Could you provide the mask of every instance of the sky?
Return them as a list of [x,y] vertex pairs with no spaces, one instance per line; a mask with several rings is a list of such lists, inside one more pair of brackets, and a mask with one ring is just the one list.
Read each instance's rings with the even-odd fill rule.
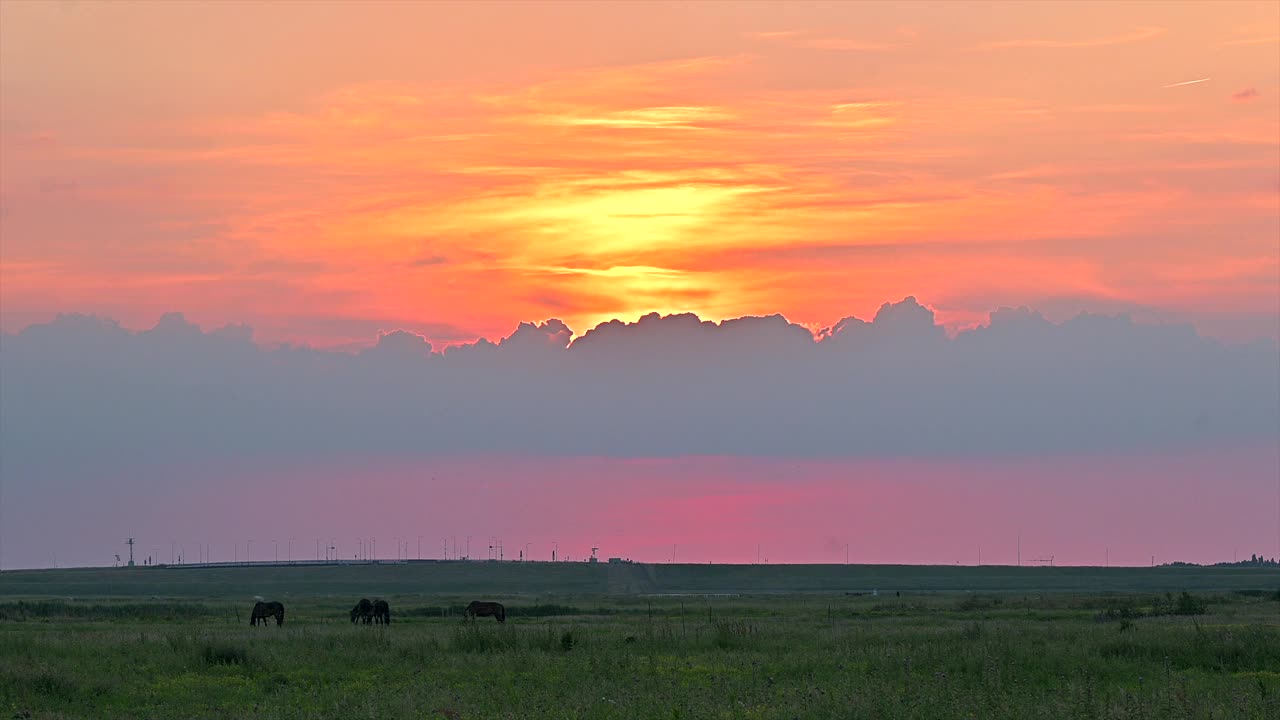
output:
[[780,562],[855,561],[973,563],[980,544],[1005,561],[1011,534],[1068,564],[1160,558],[1211,561],[1280,547],[1280,7],[1276,3],[12,3],[0,7],[0,567],[108,562],[120,537],[145,534],[148,547],[289,537],[496,536],[533,543],[665,561],[682,544],[693,561],[754,559],[761,544]]

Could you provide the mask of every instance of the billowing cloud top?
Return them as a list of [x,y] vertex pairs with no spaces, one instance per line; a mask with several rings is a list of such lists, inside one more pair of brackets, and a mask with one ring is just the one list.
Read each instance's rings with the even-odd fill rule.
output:
[[1080,315],[1059,325],[1026,308],[997,310],[986,325],[948,338],[928,308],[911,299],[884,305],[870,323],[851,317],[815,334],[776,315],[712,323],[692,315],[646,316],[634,323],[606,322],[578,337],[560,320],[521,325],[505,339],[434,350],[424,337],[400,330],[379,335],[375,346],[357,354],[254,344],[249,327],[233,326],[205,332],[178,314],[165,315],[153,329],[135,333],[95,316],[67,315],[4,337],[0,351],[0,447],[7,470],[51,460],[150,459],[184,461],[221,457],[311,457],[385,452],[401,456],[474,453],[640,456],[716,455],[859,456],[1107,452],[1275,442],[1280,424],[1280,358],[1274,341],[1236,346],[1200,337],[1190,326],[1137,325],[1125,316]]

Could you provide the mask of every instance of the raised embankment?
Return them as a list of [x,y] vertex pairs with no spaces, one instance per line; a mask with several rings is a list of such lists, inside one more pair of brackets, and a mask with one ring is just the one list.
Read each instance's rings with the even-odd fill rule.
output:
[[0,597],[110,597],[241,598],[247,595],[308,597],[343,596],[373,592],[385,595],[454,595],[487,594],[542,596],[806,593],[981,592],[1096,592],[1280,590],[1280,570],[1268,568],[1207,568],[1187,567],[1149,568],[851,565],[727,565],[513,562],[413,561],[406,563],[331,565],[251,565],[212,567],[189,566],[132,568],[97,568],[3,571],[0,575]]

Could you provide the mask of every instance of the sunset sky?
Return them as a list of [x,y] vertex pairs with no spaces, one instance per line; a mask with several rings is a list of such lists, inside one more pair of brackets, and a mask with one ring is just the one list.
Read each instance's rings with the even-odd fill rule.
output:
[[685,310],[713,319],[779,312],[812,328],[915,294],[953,328],[976,324],[999,305],[1029,305],[1059,318],[1085,309],[1191,322],[1206,333],[1240,339],[1278,335],[1280,200],[1280,8],[1274,3],[509,3],[175,3],[9,2],[0,23],[3,328],[10,332],[69,310],[108,315],[131,327],[149,327],[165,311],[181,311],[203,326],[249,322],[260,340],[370,345],[380,329],[408,328],[438,342],[502,337],[523,320],[562,319],[579,333],[604,320]]
[[[1052,535],[1039,550],[1085,564],[1115,537],[1119,561],[1223,559],[1236,546],[1280,555],[1275,344],[1280,337],[1280,4],[1114,2],[301,3],[0,2],[0,323],[6,354],[1,565],[104,562],[83,544],[145,531],[164,552],[176,535],[375,535],[500,534],[585,547],[612,537],[615,552],[658,561],[687,537],[695,561],[754,559],[757,538],[771,538],[780,561],[842,561],[844,543],[862,542],[866,562],[971,562],[977,554],[936,550],[1007,541],[1026,525]],[[757,410],[723,387],[696,440],[646,443],[640,405],[725,368]],[[287,522],[206,497],[211,481],[246,491],[259,480],[280,497],[307,497]],[[796,405],[841,379],[835,339],[861,349],[848,407]],[[779,314],[793,325],[686,326],[677,321],[605,326],[590,344],[569,341],[612,319],[631,324],[652,311],[718,321]],[[353,477],[429,509],[360,507],[355,520],[335,501]],[[493,442],[418,447],[408,436],[445,414]],[[517,474],[539,481],[480,512],[445,472],[497,488]],[[65,492],[82,493],[121,513],[44,525]],[[169,395],[116,396],[150,383],[197,393],[217,386],[210,415]],[[509,419],[542,413],[582,441],[532,440]],[[366,438],[300,441],[293,430],[321,416]],[[277,409],[262,397],[291,403],[268,439],[225,439]],[[593,443],[587,412],[629,424],[628,440]],[[570,401],[589,382],[620,389],[616,404]],[[883,432],[881,450],[836,439],[839,426]],[[176,423],[210,431],[196,440],[149,444]],[[1097,390],[1108,422],[1071,403]],[[444,378],[471,393],[420,390],[421,378]],[[958,432],[971,405],[991,434]],[[991,313],[1001,307],[1028,307],[999,326]],[[1082,311],[1130,320],[1071,322]],[[633,383],[608,374],[623,367],[644,376]],[[1020,382],[1010,391],[987,362]]]

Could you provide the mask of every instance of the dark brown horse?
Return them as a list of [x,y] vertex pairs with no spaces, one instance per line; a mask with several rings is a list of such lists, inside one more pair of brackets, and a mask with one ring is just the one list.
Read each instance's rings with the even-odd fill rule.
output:
[[495,602],[473,601],[467,606],[465,613],[464,621],[468,618],[473,620],[478,617],[493,617],[500,623],[505,622],[505,609],[502,604]]
[[260,620],[263,625],[267,625],[267,618],[274,617],[278,626],[282,625],[284,621],[284,606],[278,602],[270,601],[272,602],[257,602],[252,610],[250,622],[251,626],[256,626]]
[[391,621],[389,606],[386,600],[378,599],[373,602],[372,607],[372,614],[375,622],[377,623],[389,625]]
[[350,617],[353,624],[360,622],[367,624],[371,623],[374,611],[374,606],[368,599],[362,598],[350,612]]

